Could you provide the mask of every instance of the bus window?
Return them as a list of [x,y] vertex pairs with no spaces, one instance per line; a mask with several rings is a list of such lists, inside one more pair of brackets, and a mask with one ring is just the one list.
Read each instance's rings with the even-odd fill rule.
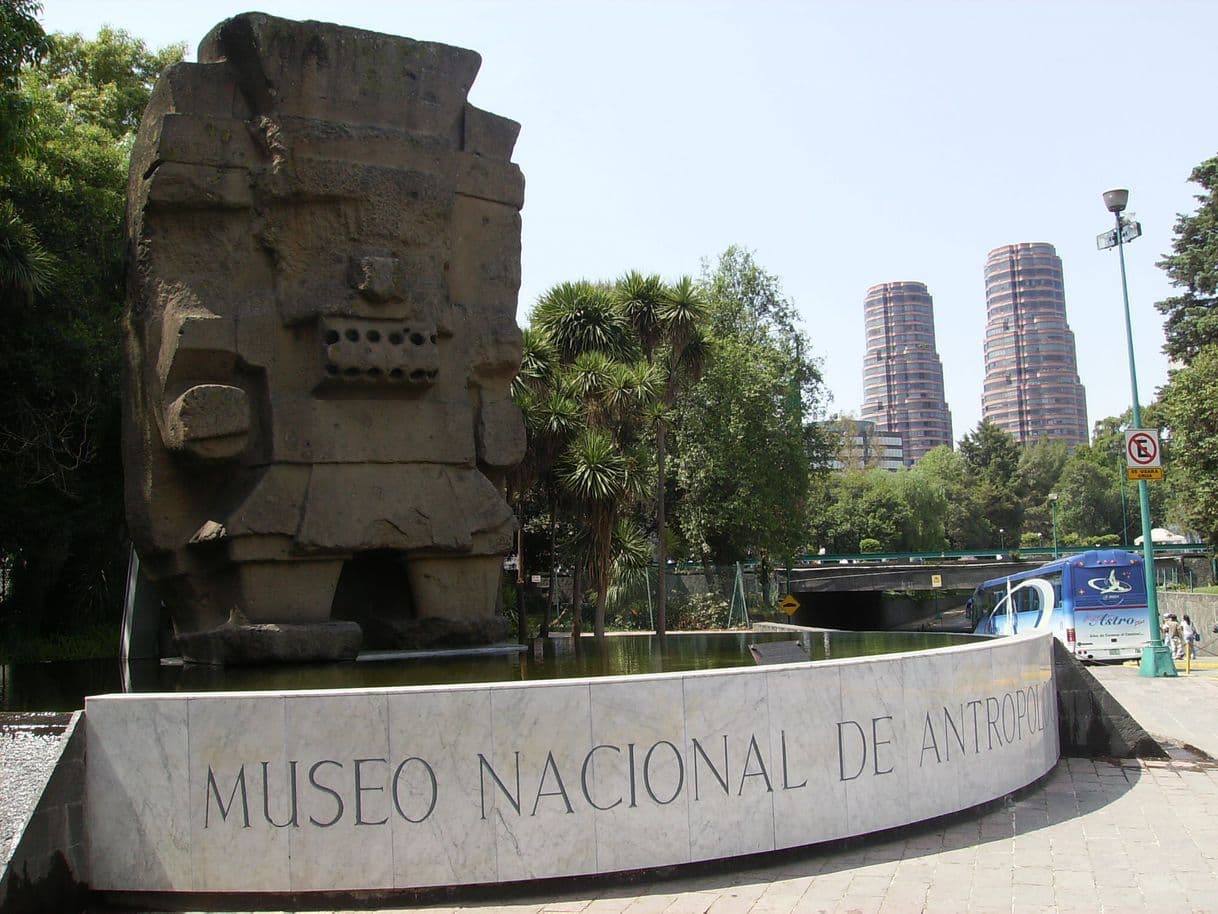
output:
[[969,602],[969,612],[970,620],[975,624],[987,618],[993,611],[999,598],[995,591],[978,588]]
[[[1008,583],[1004,582],[979,591],[978,595],[985,594],[985,605],[991,615],[1000,618],[1008,613],[1017,614],[1021,620],[1021,625],[1031,623],[1037,625],[1061,603],[1062,574],[1059,569],[1037,577],[1030,577]],[[994,630],[999,630],[997,621]]]

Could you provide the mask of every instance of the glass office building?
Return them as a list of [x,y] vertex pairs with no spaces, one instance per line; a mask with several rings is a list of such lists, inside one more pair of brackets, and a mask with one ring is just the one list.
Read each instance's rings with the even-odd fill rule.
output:
[[989,253],[985,269],[987,317],[984,348],[985,368],[981,417],[1012,434],[1022,444],[1046,437],[1073,445],[1089,441],[1085,392],[1078,376],[1074,335],[1067,324],[1061,261],[1052,245],[1045,243],[1021,243],[1002,246]]
[[905,465],[911,465],[938,445],[951,445],[953,440],[951,415],[945,400],[942,364],[936,349],[932,298],[925,284],[920,282],[889,282],[872,286],[867,292],[864,304],[866,347],[864,371],[864,400],[861,417],[883,430],[899,434],[903,442]]

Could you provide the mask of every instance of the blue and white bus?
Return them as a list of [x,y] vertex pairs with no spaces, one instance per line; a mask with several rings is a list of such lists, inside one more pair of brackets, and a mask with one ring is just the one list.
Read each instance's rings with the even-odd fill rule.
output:
[[1150,638],[1149,620],[1143,558],[1121,550],[1092,550],[1054,561],[1040,567],[984,582],[974,593],[969,611],[977,634],[1004,635],[1049,628],[1077,658],[1087,660],[1112,660],[1137,659]]

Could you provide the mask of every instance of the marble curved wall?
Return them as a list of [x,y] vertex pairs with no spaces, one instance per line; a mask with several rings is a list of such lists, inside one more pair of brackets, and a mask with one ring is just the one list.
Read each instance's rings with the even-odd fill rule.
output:
[[1050,634],[1034,634],[927,652],[805,664],[635,677],[331,692],[108,695],[87,700],[87,819],[91,885],[94,890],[128,892],[291,892],[402,889],[611,872],[750,854],[872,832],[975,806],[1031,783],[1056,764],[1058,745]]

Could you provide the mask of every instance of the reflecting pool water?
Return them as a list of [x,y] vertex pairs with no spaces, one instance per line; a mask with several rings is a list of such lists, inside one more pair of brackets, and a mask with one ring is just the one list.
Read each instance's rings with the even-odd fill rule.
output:
[[841,632],[748,632],[672,633],[662,640],[650,634],[613,635],[600,642],[588,635],[576,646],[569,637],[552,638],[525,651],[517,652],[252,668],[222,668],[143,661],[131,663],[125,672],[117,660],[93,660],[0,666],[0,710],[70,710],[83,707],[84,696],[116,692],[233,691],[358,688],[531,680],[688,671],[753,665],[749,644],[799,639],[813,660],[835,659],[936,648],[973,641],[975,636],[932,632]]

